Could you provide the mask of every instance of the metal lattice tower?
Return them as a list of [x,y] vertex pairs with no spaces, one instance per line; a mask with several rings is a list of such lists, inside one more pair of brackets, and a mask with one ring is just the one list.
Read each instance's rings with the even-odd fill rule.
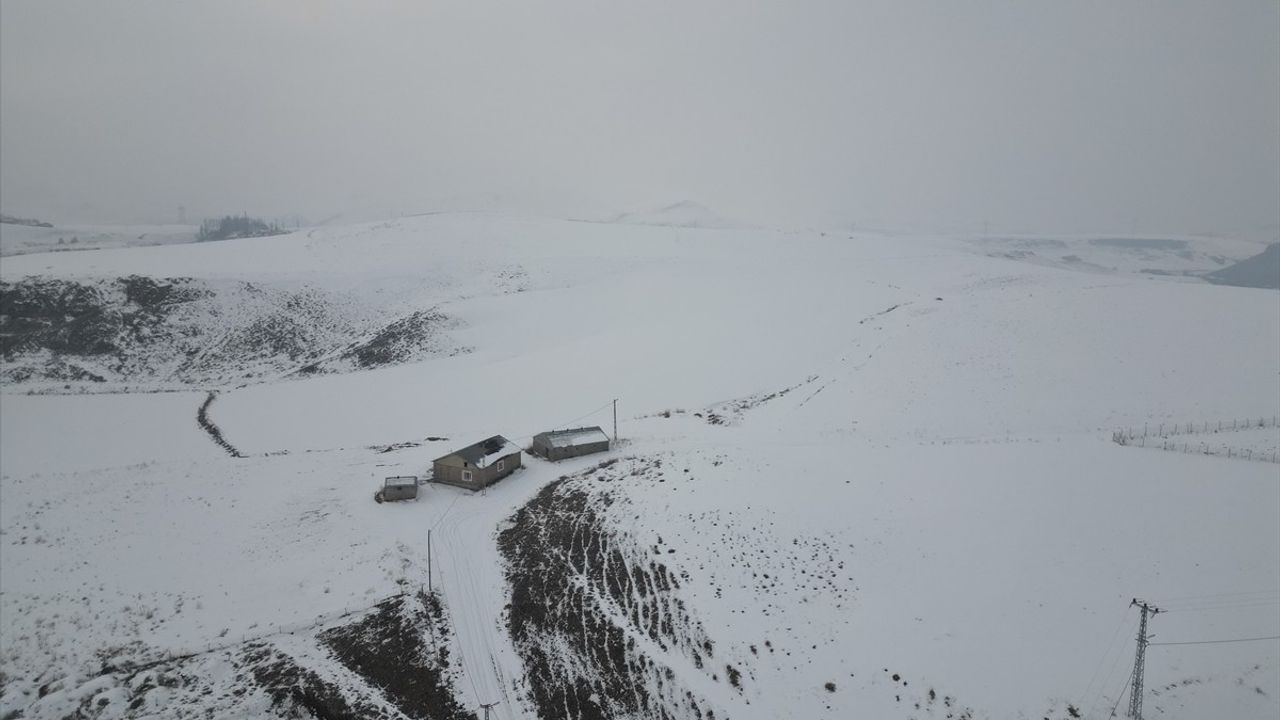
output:
[[1142,708],[1145,665],[1145,653],[1149,639],[1147,632],[1148,617],[1158,614],[1162,610],[1144,601],[1134,598],[1131,603],[1130,607],[1137,605],[1141,610],[1141,616],[1139,629],[1137,637],[1137,647],[1132,678],[1129,712],[1128,716],[1137,720],[1142,720]]

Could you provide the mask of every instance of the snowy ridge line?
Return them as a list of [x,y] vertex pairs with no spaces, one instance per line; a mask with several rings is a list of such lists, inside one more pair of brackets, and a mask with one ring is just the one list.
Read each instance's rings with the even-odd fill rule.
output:
[[[111,666],[109,662],[104,662],[102,676],[111,672],[124,672],[135,673],[205,655],[232,649],[236,647],[282,635],[293,635],[299,632],[316,628],[339,619],[367,612],[390,600],[410,595],[410,590],[402,590],[382,597],[369,605],[351,608],[346,606],[342,610],[324,613],[309,620],[297,623],[272,625],[270,630],[257,634],[240,636],[238,640],[222,643],[209,643],[198,648],[181,651],[166,650],[161,656],[138,663],[127,662],[118,667]],[[425,585],[419,587],[419,591],[426,592]]]
[[197,412],[197,423],[211,438],[214,442],[225,450],[231,457],[240,458],[246,457],[223,437],[220,428],[208,417],[208,411],[216,397],[216,391],[210,391],[207,397]]

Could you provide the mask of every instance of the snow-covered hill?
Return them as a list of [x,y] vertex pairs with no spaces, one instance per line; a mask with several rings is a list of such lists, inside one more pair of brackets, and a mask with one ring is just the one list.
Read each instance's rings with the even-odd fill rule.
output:
[[1218,272],[1263,250],[1266,244],[1254,241],[1210,236],[1154,237],[1135,236],[1131,237],[1033,235],[1029,236],[986,237],[972,238],[972,242],[993,257],[1001,257],[1054,267],[1098,274],[1134,273],[1185,279],[1193,282],[1209,273]]
[[[430,311],[448,319],[447,345],[470,353],[425,352],[350,373],[259,372],[251,386],[210,375],[174,386],[218,391],[79,395],[30,395],[10,376],[0,403],[0,666],[5,678],[0,710],[27,718],[287,715],[438,718],[493,702],[496,717],[840,718],[1106,717],[1129,678],[1138,595],[1169,609],[1152,622],[1160,643],[1280,636],[1280,464],[1146,449],[1112,442],[1117,428],[1280,415],[1280,304],[1275,293],[1123,271],[1090,272],[1012,257],[965,238],[873,237],[462,214],[427,216],[250,241],[8,257],[0,281],[79,283],[112,297],[122,277],[210,289],[244,313],[263,312],[246,285],[323,298],[331,340],[302,343],[338,350],[397,318]],[[1147,659],[1147,717],[1275,717],[1280,690],[1280,642],[1152,646]],[[432,458],[498,432],[523,445],[542,429],[610,422],[615,397],[622,444],[606,454],[552,464],[526,456],[524,469],[481,494],[427,484],[416,502],[375,504],[371,496],[384,476],[425,473]],[[431,688],[390,683],[383,662],[397,652]],[[196,424],[200,409],[242,457],[231,457]],[[1247,438],[1250,447],[1276,447],[1275,424]],[[151,383],[123,364],[116,388]]]
[[725,218],[700,203],[686,200],[651,210],[623,213],[613,220],[618,223],[689,228],[719,229],[739,227],[743,224]]
[[1275,289],[1280,289],[1280,243],[1271,243],[1258,255],[1244,259],[1230,266],[1210,274],[1206,277],[1212,282],[1228,285]]
[[450,346],[442,334],[455,323],[433,308],[397,310],[352,292],[331,292],[316,287],[186,278],[155,278],[133,275],[119,278],[67,280],[35,276],[1,284],[0,329],[4,361],[0,376],[10,388],[47,392],[181,389],[187,386],[222,387],[296,376],[370,368],[417,359],[433,353],[462,353],[466,349]]

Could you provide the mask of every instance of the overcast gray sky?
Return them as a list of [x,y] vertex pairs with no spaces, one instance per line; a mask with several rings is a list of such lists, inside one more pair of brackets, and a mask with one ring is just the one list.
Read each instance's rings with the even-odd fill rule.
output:
[[690,198],[731,217],[772,224],[964,231],[989,223],[993,231],[1277,233],[1280,229],[1280,3],[1275,1],[1127,2],[698,1],[665,2],[428,0],[392,3],[3,0],[0,4],[0,204],[5,212],[84,221],[171,220],[182,203],[191,217],[227,212],[360,218],[463,207],[501,207],[566,215],[644,209]]

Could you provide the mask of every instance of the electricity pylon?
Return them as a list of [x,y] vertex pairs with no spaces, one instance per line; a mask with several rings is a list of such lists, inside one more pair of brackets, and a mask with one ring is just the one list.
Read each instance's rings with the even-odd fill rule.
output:
[[1147,632],[1148,615],[1153,616],[1161,612],[1161,610],[1145,601],[1141,601],[1135,598],[1131,602],[1130,607],[1137,605],[1141,610],[1141,615],[1139,631],[1137,637],[1137,647],[1132,678],[1129,712],[1128,716],[1137,720],[1142,720],[1142,708],[1145,665],[1145,654],[1149,639]]

